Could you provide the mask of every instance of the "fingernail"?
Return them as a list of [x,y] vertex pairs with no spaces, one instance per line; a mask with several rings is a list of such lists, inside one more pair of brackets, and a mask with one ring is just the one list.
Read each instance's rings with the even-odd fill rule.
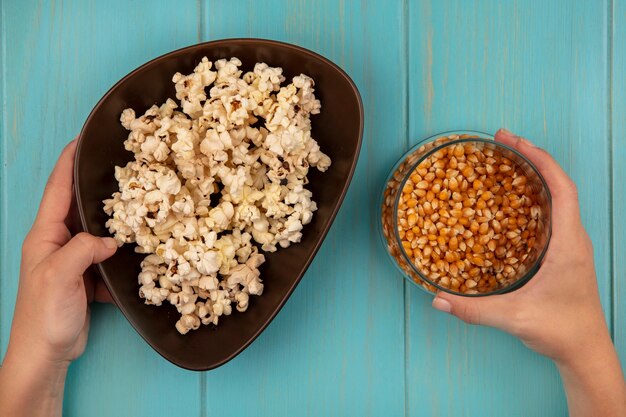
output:
[[501,128],[498,133],[501,135],[503,135],[512,138],[518,138],[518,136],[512,132],[505,128]]
[[536,147],[532,142],[525,138],[521,137],[519,137],[519,141],[523,144],[530,147]]
[[104,238],[102,238],[102,240],[104,244],[108,249],[112,249],[117,248],[117,244],[114,238],[106,237]]
[[448,313],[450,313],[452,308],[450,302],[442,298],[437,297],[433,300],[432,305],[435,309]]
[[514,138],[524,145],[531,147],[536,147],[532,142],[525,138],[517,135],[505,128],[500,128],[500,133],[510,137]]

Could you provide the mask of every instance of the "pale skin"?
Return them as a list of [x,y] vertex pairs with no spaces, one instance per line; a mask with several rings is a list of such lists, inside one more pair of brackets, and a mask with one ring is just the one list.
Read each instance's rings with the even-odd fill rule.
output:
[[[530,159],[543,174],[552,192],[554,216],[552,241],[544,263],[539,272],[526,286],[510,294],[471,299],[440,292],[432,303],[434,307],[452,314],[470,323],[496,327],[519,337],[528,347],[554,360],[564,381],[571,416],[626,416],[626,387],[618,358],[611,341],[601,308],[594,269],[591,243],[581,223],[575,186],[554,160],[544,151],[505,130],[496,133],[496,139],[513,146]],[[95,282],[84,275],[87,268],[112,256],[117,248],[113,239],[81,234],[72,238],[65,224],[71,201],[73,159],[76,145],[73,141],[64,150],[48,182],[36,220],[24,243],[19,288],[9,344],[0,373],[0,416],[61,416],[65,380],[69,364],[83,353],[87,341],[89,326],[89,303],[93,301],[110,301],[110,296],[101,282]]]
[[84,272],[90,265],[103,261],[115,253],[117,245],[112,238],[101,238],[82,233],[72,238],[65,222],[71,204],[73,160],[77,144],[74,140],[63,151],[48,181],[36,219],[23,244],[19,287],[9,344],[0,373],[0,415],[4,417],[21,416],[61,416],[65,381],[69,364],[82,354],[87,342],[89,327],[89,303],[93,301],[110,301],[110,297],[103,284],[83,277]]
[[433,307],[452,314],[469,323],[495,327],[516,336],[529,348],[552,359],[560,372],[564,385],[571,417],[601,416],[606,417],[626,416],[626,386],[619,360],[611,340],[601,306],[594,266],[592,244],[581,222],[576,186],[550,155],[530,142],[505,130],[496,132],[496,140],[511,146],[527,157],[538,168],[551,190],[554,217],[551,242],[539,272],[522,288],[508,294],[484,297],[475,299],[439,292],[433,302]]

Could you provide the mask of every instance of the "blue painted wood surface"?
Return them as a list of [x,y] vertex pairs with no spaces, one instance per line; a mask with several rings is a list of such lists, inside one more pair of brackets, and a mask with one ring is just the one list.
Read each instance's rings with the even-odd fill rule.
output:
[[62,146],[78,132],[92,106],[113,83],[141,63],[170,50],[201,41],[227,37],[263,37],[295,43],[321,53],[342,66],[356,82],[363,97],[366,119],[363,152],[347,199],[316,260],[282,312],[253,345],[229,364],[208,373],[187,372],[170,365],[144,344],[113,306],[96,306],[87,353],[70,369],[65,406],[67,416],[355,416],[539,416],[566,415],[565,399],[553,364],[524,348],[517,340],[495,330],[468,326],[431,309],[429,297],[401,279],[386,258],[376,235],[376,202],[388,169],[411,144],[438,131],[453,129],[495,130],[502,125],[527,136],[553,153],[579,185],[583,219],[593,239],[602,300],[622,358],[626,361],[626,224],[622,215],[626,210],[625,126],[626,112],[626,0],[558,1],[373,0],[225,1],[111,1],[81,0],[46,2],[2,0],[2,104],[0,165],[0,353],[6,349],[19,271],[19,246],[33,219],[45,180]]
[[612,111],[610,115],[612,126],[611,144],[612,148],[612,195],[614,204],[612,208],[613,232],[612,239],[614,243],[612,252],[613,262],[614,291],[613,296],[613,319],[612,324],[615,343],[623,365],[626,363],[626,220],[624,216],[626,212],[626,91],[626,0],[614,0],[612,7],[612,34],[610,46],[612,52],[610,62],[611,62],[610,83],[612,87]]

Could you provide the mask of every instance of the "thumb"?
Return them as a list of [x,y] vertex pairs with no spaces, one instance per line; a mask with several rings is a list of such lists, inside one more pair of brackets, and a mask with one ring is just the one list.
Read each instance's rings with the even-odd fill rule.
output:
[[109,237],[102,238],[86,233],[80,233],[75,236],[66,244],[51,255],[50,262],[55,271],[59,274],[59,278],[82,275],[88,267],[95,263],[99,263],[113,255],[117,248],[115,240]]
[[467,297],[455,295],[443,292],[438,292],[432,304],[434,308],[451,314],[467,323],[490,326],[506,331],[510,331],[514,315],[514,304],[508,295],[495,295],[483,297]]

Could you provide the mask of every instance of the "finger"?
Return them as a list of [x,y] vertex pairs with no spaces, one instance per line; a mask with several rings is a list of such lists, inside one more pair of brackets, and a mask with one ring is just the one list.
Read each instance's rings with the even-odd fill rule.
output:
[[516,135],[505,129],[499,129],[495,136],[495,140],[510,146],[518,151],[530,160],[544,178],[554,198],[564,197],[570,199],[576,196],[576,188],[574,183],[557,162],[548,152],[532,144],[529,140]]
[[484,325],[494,327],[509,332],[512,328],[511,318],[515,315],[512,314],[515,304],[508,295],[496,295],[478,298],[474,297],[467,297],[459,296],[443,292],[438,292],[432,304],[434,308],[444,312],[449,313],[470,324]]
[[91,235],[87,233],[79,233],[65,245],[51,255],[50,259],[51,267],[58,273],[58,279],[66,279],[71,280],[78,276],[82,276],[86,269],[92,264],[101,262],[114,254],[117,248],[115,240],[108,237],[102,238]]
[[102,279],[100,279],[99,275],[95,272],[93,267],[88,267],[83,276],[85,291],[88,303],[96,302],[103,303],[109,303],[114,304],[114,301]]
[[572,219],[579,222],[580,214],[576,185],[549,153],[544,150],[533,145],[531,142],[504,129],[500,129],[495,136],[495,140],[505,144],[515,149],[528,158],[541,174],[547,183],[552,199],[554,213],[559,213],[559,215],[553,218],[554,226],[559,229],[570,229]]
[[87,302],[90,303],[94,301],[94,295],[96,278],[91,268],[88,267],[83,274],[83,279],[86,297],[87,297]]
[[115,304],[113,299],[108,289],[102,280],[98,279],[95,283],[94,296],[94,301],[101,303],[106,303]]
[[73,140],[63,150],[47,182],[35,223],[35,225],[47,225],[59,223],[63,223],[68,214],[71,202],[72,196],[74,158],[76,149],[77,141]]

